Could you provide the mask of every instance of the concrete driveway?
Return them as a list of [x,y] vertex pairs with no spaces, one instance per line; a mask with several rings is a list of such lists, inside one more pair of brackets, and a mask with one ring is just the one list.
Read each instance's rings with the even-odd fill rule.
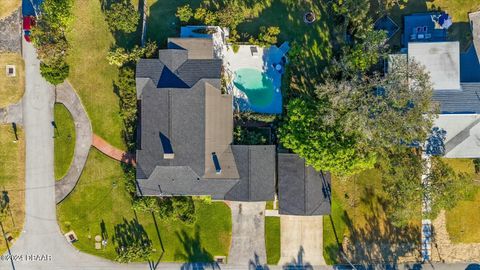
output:
[[235,265],[247,267],[251,261],[256,264],[266,264],[266,254],[264,232],[264,216],[265,202],[229,202],[232,214],[232,234],[231,245],[228,260],[228,265]]
[[[151,269],[147,264],[131,264],[127,265],[115,263],[77,251],[62,235],[56,220],[55,183],[53,165],[53,122],[54,87],[46,82],[40,75],[39,64],[33,45],[23,42],[23,54],[25,62],[26,86],[23,102],[23,110],[26,146],[26,203],[25,207],[26,217],[23,231],[20,237],[14,244],[10,251],[13,261],[4,256],[0,258],[0,269],[30,270],[81,269]],[[176,264],[174,269],[180,268]]]
[[296,265],[300,264],[303,265],[325,265],[325,261],[323,257],[323,220],[321,216],[281,216],[281,257],[279,263],[281,265],[293,263]]

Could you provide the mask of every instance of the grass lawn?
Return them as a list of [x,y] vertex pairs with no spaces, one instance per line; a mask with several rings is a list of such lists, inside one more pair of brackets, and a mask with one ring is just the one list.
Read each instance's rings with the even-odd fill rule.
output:
[[69,80],[79,95],[92,123],[93,131],[114,146],[121,149],[126,149],[122,136],[123,124],[120,114],[119,99],[113,89],[113,82],[118,78],[118,68],[109,64],[106,58],[107,53],[115,43],[115,39],[110,32],[101,9],[100,1],[96,0],[75,0],[73,12],[75,20],[72,26],[72,30],[68,33],[67,37],[71,45],[71,49],[69,53],[68,62],[71,66]]
[[[23,95],[24,91],[24,63],[22,58],[20,54],[12,53],[0,53],[0,108],[13,104],[19,101]],[[5,70],[5,65],[14,65],[16,69],[16,77],[7,77]]]
[[420,220],[412,220],[412,225],[402,229],[395,228],[389,220],[384,210],[386,206],[386,197],[381,184],[381,176],[377,170],[369,170],[347,179],[340,179],[335,176],[332,180],[332,221],[329,216],[324,217],[324,256],[327,263],[331,264],[339,262],[337,241],[335,235],[341,244],[346,236],[349,241],[349,256],[356,263],[385,261],[394,262],[401,256],[408,256],[408,253],[414,251],[415,245],[419,244],[420,236]]
[[1,19],[10,15],[11,13],[19,8],[21,4],[21,1],[19,0],[1,0],[0,9],[0,19]]
[[[346,213],[342,201],[338,199],[336,193],[333,194],[331,209],[331,216],[323,216],[323,248],[324,246],[323,255],[325,260],[328,265],[332,265],[339,262],[338,253],[339,249],[339,245],[343,239],[344,234],[348,232],[347,229],[347,224],[345,223],[346,217]],[[340,239],[336,240],[336,235]]]
[[[9,204],[10,210],[3,224],[4,230],[16,239],[17,239],[20,234],[23,227],[25,212],[25,194],[24,190],[25,184],[25,178],[24,174],[25,170],[25,157],[24,134],[22,129],[18,128],[17,133],[19,141],[15,142],[14,143],[15,137],[12,127],[9,125],[0,125],[0,189],[2,192],[2,196],[8,196],[10,202]],[[3,237],[0,237],[0,254],[3,254],[7,249],[5,241]]]
[[54,106],[54,119],[56,127],[54,145],[54,153],[55,161],[54,165],[55,171],[55,178],[58,180],[65,176],[68,171],[73,158],[75,146],[75,138],[76,138],[74,121],[72,116],[66,107],[63,104],[57,103]]
[[[296,41],[301,45],[304,62],[303,67],[310,70],[314,70],[320,73],[323,69],[325,63],[330,60],[332,55],[331,51],[330,20],[323,2],[310,0],[302,1],[293,1],[270,0],[262,2],[250,2],[245,5],[252,7],[252,3],[256,5],[255,12],[244,22],[238,26],[238,32],[250,35],[257,36],[260,26],[276,26],[280,27],[279,43],[286,41]],[[165,46],[167,37],[175,37],[179,35],[180,26],[175,14],[177,7],[188,4],[193,8],[197,7],[204,1],[198,0],[193,0],[189,1],[185,0],[173,1],[153,0],[148,2],[149,8],[149,15],[147,23],[147,38],[158,41],[161,46]],[[317,17],[317,21],[311,25],[306,25],[303,20],[303,15],[309,10],[315,12]],[[215,1],[208,0],[204,2],[214,5],[223,1]],[[132,1],[137,4],[138,0]]]
[[[180,27],[178,19],[175,15],[177,7],[189,4],[193,8],[198,7],[202,1],[200,0],[178,0],[174,1],[156,0],[149,0],[148,3],[147,34],[147,38],[158,42],[159,46],[166,47],[166,41],[168,37],[178,37],[180,32]],[[138,6],[139,0],[132,0],[135,6]]]
[[277,265],[280,258],[281,247],[280,234],[280,217],[265,217],[265,239],[267,258],[267,264]]
[[[208,203],[200,201],[195,201],[197,220],[195,225],[188,226],[176,221],[162,220],[156,216],[158,227],[158,233],[152,215],[143,213],[134,213],[131,209],[130,195],[125,191],[124,173],[119,163],[105,156],[93,148],[88,158],[87,163],[80,180],[74,191],[57,208],[58,222],[63,232],[73,230],[80,240],[74,244],[79,250],[95,255],[115,260],[116,254],[116,245],[114,239],[126,236],[116,232],[116,228],[130,228],[127,232],[132,232],[132,223],[136,230],[144,231],[151,241],[155,251],[152,256],[152,260],[158,260],[162,254],[162,244],[164,251],[161,261],[211,261],[215,255],[228,255],[231,236],[231,215],[229,207],[222,202],[216,202]],[[99,251],[94,249],[94,235],[105,235],[108,240],[107,248]]]
[[[478,228],[478,224],[480,224],[480,193],[478,191],[473,201],[460,201],[457,206],[446,212],[447,228],[450,238],[455,243],[480,243],[480,231]],[[472,175],[478,184],[480,184],[480,175],[476,174],[472,159],[444,159],[448,164],[458,172],[463,172]]]
[[[433,10],[439,10],[447,12],[452,18],[454,23],[450,29],[448,35],[450,40],[460,40],[461,44],[461,50],[465,51],[470,44],[472,37],[468,19],[468,13],[474,11],[480,10],[480,2],[477,0],[433,0],[429,1],[421,0],[410,0],[407,4],[400,7],[396,6],[387,12],[397,24],[402,28],[403,28],[403,22],[402,17],[409,14],[426,12]],[[400,29],[392,38],[390,42],[391,46],[400,46],[401,42],[402,29]],[[375,14],[378,10],[377,5],[378,1],[372,0],[371,9]]]

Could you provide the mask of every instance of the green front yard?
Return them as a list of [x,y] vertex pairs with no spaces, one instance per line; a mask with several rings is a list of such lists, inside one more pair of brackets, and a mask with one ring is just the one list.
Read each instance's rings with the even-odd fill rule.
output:
[[265,239],[267,258],[267,264],[277,265],[280,258],[281,247],[280,236],[280,217],[265,217]]
[[[57,208],[58,221],[63,232],[74,231],[80,240],[73,245],[81,251],[113,260],[117,255],[116,250],[117,244],[116,239],[126,238],[131,234],[140,232],[150,240],[154,249],[151,259],[155,261],[161,257],[161,261],[213,261],[213,256],[220,255],[227,256],[230,244],[232,220],[229,207],[222,202],[215,202],[209,203],[199,200],[195,201],[196,213],[196,224],[189,226],[177,221],[161,220],[158,216],[154,219],[152,215],[139,212],[135,213],[132,209],[130,195],[125,191],[124,173],[119,163],[110,159],[96,150],[92,149],[80,180],[75,189]],[[108,241],[106,248],[97,251],[94,247],[94,239],[96,235],[103,235]],[[158,228],[154,226],[156,221]]]
[[[480,243],[480,231],[478,228],[478,224],[480,224],[480,192],[477,191],[477,193],[473,200],[460,201],[456,207],[446,212],[447,228],[450,238],[455,243]],[[478,190],[480,191],[480,175],[475,174],[475,167],[472,159],[444,159],[455,171],[467,173],[473,176],[478,186]]]
[[373,169],[345,179],[341,179],[337,177],[332,177],[332,209],[331,218],[325,215],[323,224],[324,228],[324,258],[328,264],[334,264],[342,261],[338,253],[339,247],[346,236],[349,241],[347,253],[352,260],[357,263],[380,261],[394,261],[403,256],[410,256],[410,252],[414,253],[420,240],[420,220],[412,220],[412,224],[402,229],[394,227],[385,214],[386,198],[382,187],[380,174],[377,170]]
[[105,20],[105,17],[101,9],[101,1],[93,0],[76,0],[73,8],[74,18],[74,22],[72,28],[67,37],[71,45],[71,47],[68,58],[68,62],[71,66],[69,80],[79,95],[92,123],[93,132],[101,137],[117,148],[125,149],[126,147],[122,137],[123,128],[123,124],[120,114],[119,98],[114,92],[113,82],[117,79],[118,73],[118,68],[109,64],[106,58],[108,52],[115,43],[115,39],[112,35]]
[[[24,70],[24,62],[21,55],[16,53],[0,53],[0,66],[1,70],[0,75],[0,108],[6,107],[9,105],[17,103],[22,97],[24,92],[24,83],[25,79]],[[11,65],[15,66],[15,70],[16,76],[12,77],[7,76],[5,69],[6,65]]]
[[75,131],[75,125],[72,116],[66,107],[63,104],[57,103],[54,106],[54,118],[56,129],[55,127],[54,152],[54,165],[55,179],[59,180],[64,177],[67,173],[70,167],[71,161],[72,163],[74,153],[76,136]]
[[[11,125],[0,125],[0,191],[2,198],[8,198],[9,202],[9,210],[7,215],[2,223],[5,233],[10,235],[16,240],[19,236],[23,227],[25,215],[25,193],[24,189],[25,185],[25,141],[23,129],[19,128],[17,130],[18,141],[15,141],[15,135]],[[0,254],[4,254],[7,249],[4,237],[0,237]]]

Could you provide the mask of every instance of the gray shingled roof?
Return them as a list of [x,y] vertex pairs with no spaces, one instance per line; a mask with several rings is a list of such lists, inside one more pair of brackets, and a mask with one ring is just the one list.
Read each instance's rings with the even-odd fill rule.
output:
[[438,90],[434,91],[433,95],[433,99],[440,104],[440,111],[445,114],[450,113],[480,113],[480,83],[462,83],[461,86],[462,90],[460,91],[444,90],[446,91]]
[[239,171],[240,179],[208,179],[202,178],[188,166],[157,166],[148,179],[137,179],[138,185],[139,193],[145,196],[161,196],[190,195],[209,195],[216,199],[238,201],[262,201],[273,200],[275,191],[275,145],[234,145],[232,148]]
[[[209,56],[206,45],[211,44],[202,41],[199,52],[186,54],[184,49],[174,49],[160,50],[160,59],[141,59],[137,66],[137,91],[140,102],[140,124],[138,128],[137,173],[138,193],[147,196],[210,195],[215,199],[222,199],[242,201],[258,201],[273,200],[275,192],[275,146],[247,146],[231,145],[231,136],[225,136],[226,132],[232,132],[232,112],[231,99],[215,98],[220,95],[221,59],[198,59]],[[219,152],[220,148],[223,152],[217,155],[225,171],[218,174],[206,174],[206,170],[210,171],[210,151]],[[231,117],[215,117],[207,113],[206,105],[215,106],[215,112]],[[182,41],[182,46],[195,50],[195,39]],[[206,147],[207,133],[210,145],[226,146],[212,149]],[[206,132],[207,127],[214,128],[214,132]],[[173,158],[166,158],[165,154],[173,153]],[[194,59],[190,59],[190,55],[194,55]]]
[[[211,78],[220,78],[222,63],[221,59],[203,59],[187,60],[181,63],[178,62],[178,58],[164,56],[164,58],[168,58],[168,63],[163,62],[158,59],[140,59],[136,68],[136,78],[150,78],[158,88],[189,88],[196,84],[200,79]],[[166,55],[165,51],[161,51],[161,55]]]
[[288,215],[326,215],[331,213],[331,205],[329,196],[331,179],[329,173],[318,172],[310,166],[306,166],[304,159],[295,154],[288,154],[278,153],[278,183],[279,205],[279,214]]

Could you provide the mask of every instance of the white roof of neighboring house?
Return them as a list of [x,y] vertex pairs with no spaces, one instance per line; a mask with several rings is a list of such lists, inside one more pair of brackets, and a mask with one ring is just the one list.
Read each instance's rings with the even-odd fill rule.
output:
[[450,158],[480,158],[480,114],[441,114],[435,122],[435,126],[441,128],[447,132],[446,134],[445,147],[446,148],[445,157]]
[[421,64],[425,66],[426,70],[430,73],[431,81],[433,84],[434,90],[460,90],[460,56],[459,41],[453,42],[410,42],[408,45],[408,55],[409,59],[414,59]]

